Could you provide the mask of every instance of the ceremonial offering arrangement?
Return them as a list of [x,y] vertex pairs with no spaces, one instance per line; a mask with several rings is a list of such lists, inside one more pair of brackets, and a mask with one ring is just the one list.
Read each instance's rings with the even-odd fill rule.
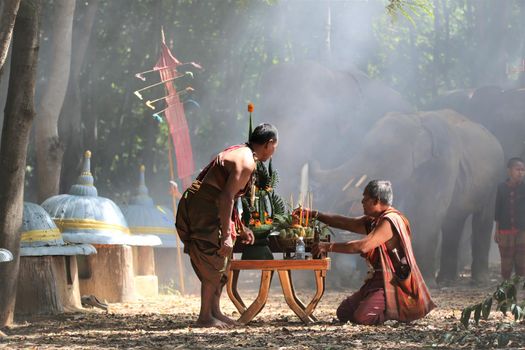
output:
[[[277,240],[277,244],[283,252],[295,249],[299,237],[301,237],[308,251],[315,241],[329,241],[329,238],[331,231],[327,225],[323,224],[316,219],[309,217],[309,210],[302,210],[301,206],[293,212],[299,212],[299,216],[293,215],[288,213],[284,215],[275,215],[274,220],[274,225],[276,232],[272,237]],[[311,203],[307,206],[311,207]]]
[[255,239],[254,245],[244,247],[242,259],[249,260],[257,260],[261,259],[270,260],[274,258],[268,246],[268,236],[274,229],[274,215],[284,215],[286,212],[285,205],[281,197],[273,191],[278,181],[278,174],[272,169],[271,160],[267,169],[263,162],[257,162],[257,169],[252,179],[252,183],[246,196],[242,198],[242,218],[243,224],[253,231]]
[[278,181],[278,175],[272,168],[271,159],[268,168],[261,162],[257,162],[257,169],[253,179],[252,184],[246,196],[242,200],[243,212],[242,217],[243,223],[253,231],[256,238],[263,238],[274,229],[274,217],[277,215],[284,215],[286,212],[285,205],[281,197],[273,191]]

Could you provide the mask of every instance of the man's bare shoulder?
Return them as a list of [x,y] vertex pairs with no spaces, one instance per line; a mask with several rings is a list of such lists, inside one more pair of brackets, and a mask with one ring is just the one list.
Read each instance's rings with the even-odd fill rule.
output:
[[242,147],[231,151],[225,154],[223,159],[228,167],[232,167],[246,169],[252,171],[255,169],[255,162],[252,151],[249,147]]

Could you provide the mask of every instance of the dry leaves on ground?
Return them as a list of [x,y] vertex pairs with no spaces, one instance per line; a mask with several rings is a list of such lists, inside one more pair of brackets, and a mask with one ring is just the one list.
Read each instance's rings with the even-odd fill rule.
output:
[[[409,325],[390,320],[381,326],[363,326],[348,324],[342,325],[334,322],[335,309],[344,296],[351,292],[328,291],[321,301],[315,313],[319,320],[316,324],[304,325],[286,305],[278,284],[274,282],[267,305],[249,325],[226,330],[194,328],[193,324],[199,311],[199,297],[178,295],[162,296],[133,303],[111,304],[108,311],[88,310],[84,313],[70,314],[20,321],[13,327],[3,331],[8,335],[0,338],[0,348],[19,349],[23,348],[52,349],[60,348],[77,349],[131,348],[142,349],[203,349],[336,349],[357,348],[366,349],[461,348],[525,348],[525,325],[514,323],[511,317],[504,317],[501,313],[493,312],[488,320],[466,329],[458,323],[462,308],[484,298],[493,291],[493,286],[482,289],[472,289],[465,286],[431,291],[438,308],[425,318]],[[222,302],[225,313],[235,319],[240,316],[225,294]],[[241,290],[247,302],[255,299],[256,291]],[[305,301],[314,294],[312,290],[300,295]]]

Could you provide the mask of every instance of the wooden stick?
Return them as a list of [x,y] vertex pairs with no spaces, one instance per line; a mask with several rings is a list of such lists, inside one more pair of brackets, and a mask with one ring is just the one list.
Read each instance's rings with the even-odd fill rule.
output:
[[148,73],[155,72],[168,69],[175,69],[180,65],[175,64],[175,65],[160,67],[161,68],[156,68],[142,72],[136,73],[135,76],[143,81],[147,80],[146,79],[143,75]]
[[155,110],[155,106],[152,104],[162,100],[167,99],[167,98],[179,95],[192,91],[194,91],[194,89],[190,87],[188,87],[183,90],[176,92],[176,93],[164,96],[163,97],[152,100],[147,100],[145,104],[151,109]]
[[161,71],[161,70],[172,69],[176,69],[183,66],[187,65],[191,65],[196,68],[198,69],[202,69],[201,65],[194,62],[187,62],[185,63],[175,64],[173,65],[156,68],[142,72],[137,73],[136,72],[135,77],[144,81],[147,79],[144,76],[144,74]]
[[134,94],[141,100],[143,100],[143,96],[140,92],[144,90],[149,89],[156,86],[187,76],[191,76],[193,79],[193,73],[188,71],[183,74],[180,74],[173,77],[169,79],[159,81],[159,82],[150,85],[134,91]]
[[[178,234],[176,234],[177,254],[177,262],[179,273],[179,280],[182,294],[185,294],[185,290],[182,261],[181,244]],[[169,134],[168,141],[168,153],[170,169],[170,180],[175,182],[174,171],[174,165],[172,157],[172,139],[171,134]],[[176,198],[172,194],[172,204],[173,208],[174,218],[176,221],[177,207]]]

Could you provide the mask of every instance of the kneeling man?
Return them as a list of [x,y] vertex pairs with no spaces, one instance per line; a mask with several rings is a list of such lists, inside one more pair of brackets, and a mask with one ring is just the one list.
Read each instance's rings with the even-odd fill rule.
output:
[[343,300],[337,310],[337,316],[340,321],[371,325],[380,324],[389,319],[409,322],[423,317],[435,307],[427,287],[416,263],[411,243],[410,225],[406,217],[392,206],[393,196],[392,187],[389,181],[372,180],[368,183],[363,193],[362,203],[364,216],[354,218],[312,211],[311,215],[329,226],[366,235],[362,239],[348,242],[334,243],[323,242],[313,245],[313,255],[330,252],[353,254],[361,254],[366,260],[370,268],[369,274],[365,283],[357,292]]

